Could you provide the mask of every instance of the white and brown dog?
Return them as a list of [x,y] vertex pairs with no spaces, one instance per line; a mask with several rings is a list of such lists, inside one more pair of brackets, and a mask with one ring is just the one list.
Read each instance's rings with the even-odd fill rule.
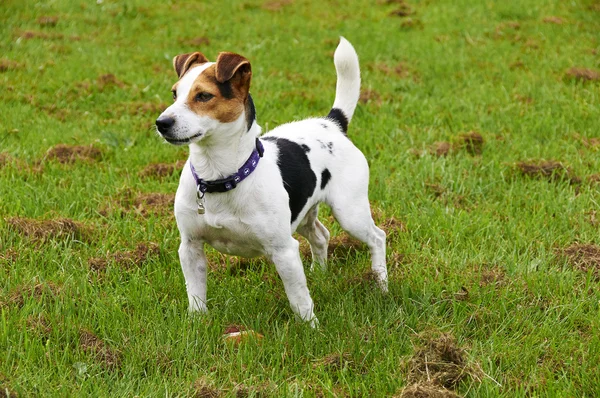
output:
[[347,136],[347,129],[359,99],[360,75],[358,56],[350,43],[342,37],[334,56],[337,78],[336,98],[332,108],[326,117],[308,119],[283,125],[260,137],[261,128],[255,120],[255,108],[249,91],[252,72],[249,60],[237,54],[222,51],[214,63],[198,52],[176,56],[172,62],[180,80],[172,88],[174,103],[165,110],[156,121],[158,132],[168,142],[175,145],[189,145],[190,156],[182,173],[175,201],[175,214],[181,237],[179,256],[186,283],[190,311],[206,311],[207,281],[207,261],[203,245],[208,244],[223,253],[245,257],[266,256],[274,263],[283,283],[292,308],[299,317],[313,325],[317,323],[299,252],[299,242],[291,235],[296,231],[308,240],[311,247],[313,262],[325,267],[330,234],[317,218],[319,203],[326,203],[343,229],[369,246],[372,257],[372,269],[382,289],[387,292],[386,234],[374,224],[368,198],[369,168],[365,157]]

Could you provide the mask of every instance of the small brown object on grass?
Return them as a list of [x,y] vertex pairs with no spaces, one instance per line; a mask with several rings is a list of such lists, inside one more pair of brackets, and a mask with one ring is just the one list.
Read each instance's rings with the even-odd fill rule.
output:
[[56,16],[42,16],[37,19],[38,24],[41,26],[45,26],[52,27],[56,26],[59,20],[60,19]]
[[109,262],[113,262],[118,266],[125,269],[130,269],[137,266],[138,267],[146,261],[149,257],[156,256],[159,251],[158,245],[151,242],[149,243],[139,243],[134,250],[126,251],[120,251],[110,254],[106,257],[97,257],[89,259],[88,263],[91,269],[98,271],[102,271],[106,269]]
[[448,334],[441,334],[438,338],[432,338],[422,339],[422,346],[418,348],[408,362],[408,382],[413,383],[418,383],[427,382],[439,386],[451,389],[456,388],[461,381],[470,376],[476,376],[477,372],[468,362],[466,352],[458,346],[454,337]]
[[16,69],[20,67],[20,66],[21,65],[14,61],[7,59],[2,58],[4,59],[0,59],[0,72],[5,72],[7,71]]
[[592,244],[587,244],[575,243],[559,251],[559,253],[566,257],[569,264],[574,267],[586,273],[591,270],[596,277],[600,277],[600,246]]
[[193,385],[194,392],[192,397],[197,398],[218,398],[221,394],[221,390],[218,389],[211,383],[203,377],[195,381]]
[[600,81],[600,72],[595,70],[591,69],[576,67],[572,67],[566,71],[566,77],[569,79],[581,81],[586,82],[596,81]]
[[55,160],[62,164],[71,164],[77,161],[96,161],[102,159],[102,151],[92,145],[84,146],[72,146],[64,144],[58,144],[48,150],[46,157],[48,159]]
[[149,164],[138,174],[142,177],[153,177],[161,179],[172,175],[176,172],[182,170],[186,162],[181,160],[171,164],[165,163],[161,163]]
[[556,16],[548,16],[543,18],[543,22],[545,23],[552,24],[561,25],[565,22],[564,19],[561,18]]
[[125,87],[125,83],[124,83],[118,79],[117,79],[115,75],[111,73],[107,74],[100,75],[97,79],[97,85],[100,90],[102,90],[106,87],[116,86],[120,88],[121,88]]
[[435,142],[430,148],[429,152],[433,155],[440,157],[445,156],[447,156],[450,152],[452,148],[452,145],[448,142]]
[[466,149],[467,152],[472,155],[481,155],[483,148],[484,143],[484,139],[482,135],[476,131],[472,131],[467,133],[461,134],[459,137],[459,146]]
[[545,178],[551,180],[566,180],[573,184],[581,183],[581,179],[573,174],[569,167],[563,165],[561,162],[551,160],[549,161],[537,161],[517,162],[515,166],[520,171],[522,175],[534,178]]
[[415,383],[404,388],[399,395],[395,395],[394,398],[460,398],[460,396],[448,389],[430,382],[424,381]]
[[16,217],[5,219],[5,220],[10,229],[17,232],[22,235],[31,239],[43,242],[50,240],[57,240],[72,239],[84,241],[90,241],[91,229],[82,223],[68,218],[60,218],[48,220],[40,220]]
[[4,306],[20,308],[25,304],[26,299],[31,298],[38,302],[46,295],[55,296],[63,289],[53,282],[47,282],[45,283],[41,283],[31,286],[18,286],[14,289],[12,291],[7,300],[0,303],[0,307]]
[[264,3],[263,2],[262,8],[269,11],[278,11],[285,7],[285,6],[289,5],[293,3],[293,0],[275,0],[271,1],[268,1]]
[[112,370],[118,368],[121,363],[121,353],[111,347],[92,332],[86,329],[81,329],[80,332],[79,344],[82,350],[89,355],[93,355],[105,368]]

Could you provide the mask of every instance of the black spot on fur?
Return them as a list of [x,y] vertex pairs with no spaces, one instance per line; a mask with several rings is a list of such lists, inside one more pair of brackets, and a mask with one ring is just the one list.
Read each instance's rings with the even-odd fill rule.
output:
[[284,185],[289,197],[289,205],[291,212],[291,223],[295,221],[309,199],[313,194],[316,187],[317,179],[310,165],[310,162],[302,145],[284,138],[268,136],[260,139],[275,142],[279,149],[278,160],[278,164],[282,177]]
[[329,154],[333,154],[333,142],[328,142],[327,145],[327,147]]
[[248,97],[246,103],[246,109],[245,109],[247,124],[247,128],[249,131],[253,123],[256,118],[256,112],[254,103],[252,98],[250,94],[248,94]]
[[301,146],[305,153],[306,152],[307,153],[311,151],[309,150],[311,150],[309,146],[305,144],[302,144]]
[[328,129],[328,125],[325,123],[321,123],[321,125],[324,129]]
[[348,124],[348,120],[341,109],[336,108],[332,108],[328,115],[327,114],[327,119],[328,119],[336,123],[340,128],[344,134],[345,135],[347,134]]
[[321,182],[320,187],[322,191],[325,188],[331,177],[331,174],[327,168],[323,170],[321,176]]
[[210,78],[210,79],[218,88],[220,93],[223,97],[227,99],[231,99],[234,97],[233,92],[230,81],[227,81],[222,83],[218,81],[217,81],[215,77]]

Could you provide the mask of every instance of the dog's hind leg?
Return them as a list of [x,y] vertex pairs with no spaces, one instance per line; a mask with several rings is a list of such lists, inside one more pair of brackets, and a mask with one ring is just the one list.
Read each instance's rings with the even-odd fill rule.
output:
[[312,256],[311,270],[313,270],[315,264],[317,264],[324,270],[326,269],[327,253],[330,234],[326,228],[318,219],[318,205],[314,205],[308,212],[297,230],[300,235],[307,239],[310,244]]
[[384,292],[388,292],[388,283],[386,261],[386,233],[375,225],[370,212],[370,206],[366,192],[357,198],[345,195],[337,197],[336,200],[330,203],[334,216],[344,230],[357,239],[365,243],[369,246],[372,259],[372,270],[377,280],[379,285]]

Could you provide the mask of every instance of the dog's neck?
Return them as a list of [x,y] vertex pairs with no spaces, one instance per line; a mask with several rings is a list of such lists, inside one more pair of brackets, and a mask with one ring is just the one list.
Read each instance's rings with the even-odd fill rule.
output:
[[[200,178],[210,181],[225,178],[237,172],[249,158],[256,147],[256,138],[261,134],[261,127],[254,121],[250,129],[246,131],[246,124],[234,127],[228,126],[229,131],[215,131],[206,139],[190,145],[190,160]],[[235,129],[233,132],[231,128]]]

